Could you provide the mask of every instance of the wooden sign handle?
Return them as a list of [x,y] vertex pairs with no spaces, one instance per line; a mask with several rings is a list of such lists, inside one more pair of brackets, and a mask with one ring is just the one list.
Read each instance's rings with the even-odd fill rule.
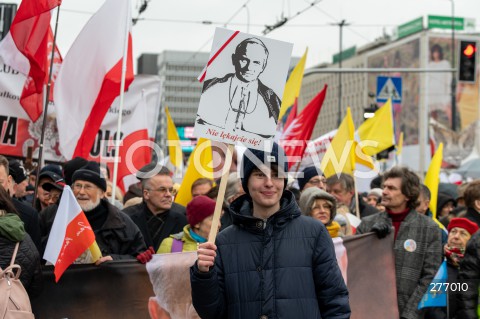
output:
[[233,144],[228,144],[227,151],[225,158],[225,162],[223,167],[221,179],[214,213],[210,231],[208,239],[208,242],[214,243],[218,232],[218,228],[222,210],[225,194],[225,192],[233,156],[234,146]]

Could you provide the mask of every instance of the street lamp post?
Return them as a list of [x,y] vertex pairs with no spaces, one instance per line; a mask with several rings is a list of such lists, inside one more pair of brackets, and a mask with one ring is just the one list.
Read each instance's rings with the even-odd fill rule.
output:
[[[340,126],[342,119],[342,110],[341,106],[342,96],[342,74],[340,71],[338,74],[338,116],[337,123],[338,127]],[[342,67],[342,44],[343,38],[342,40],[343,32],[343,27],[350,25],[344,20],[343,20],[337,24],[334,24],[339,26],[339,53],[338,57],[339,61],[339,69],[343,68]]]

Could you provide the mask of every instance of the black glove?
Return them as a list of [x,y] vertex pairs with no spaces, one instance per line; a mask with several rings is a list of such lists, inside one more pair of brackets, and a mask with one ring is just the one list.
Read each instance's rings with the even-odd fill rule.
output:
[[391,232],[391,228],[389,224],[385,222],[376,222],[373,226],[371,230],[371,231],[376,233],[377,237],[381,239],[385,237]]

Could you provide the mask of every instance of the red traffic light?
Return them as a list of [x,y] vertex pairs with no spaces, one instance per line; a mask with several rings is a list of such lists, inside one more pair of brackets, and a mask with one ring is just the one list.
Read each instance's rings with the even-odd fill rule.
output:
[[476,46],[472,45],[473,44],[468,44],[463,51],[463,53],[466,57],[470,57],[475,54],[476,50]]

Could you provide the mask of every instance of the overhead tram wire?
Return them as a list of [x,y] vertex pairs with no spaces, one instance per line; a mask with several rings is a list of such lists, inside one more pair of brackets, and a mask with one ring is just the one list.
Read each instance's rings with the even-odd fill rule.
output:
[[[243,5],[239,7],[239,8],[227,21],[223,23],[223,27],[227,27],[230,23],[242,10],[251,0],[247,0]],[[211,36],[197,51],[193,53],[190,57],[184,64],[188,64],[191,60],[195,58],[197,54],[201,53],[204,47],[213,40],[213,36]],[[185,87],[188,88],[192,87],[192,85],[198,81],[196,77]],[[203,24],[214,24],[210,21],[202,21]],[[176,94],[175,94],[171,96],[176,98],[177,94]]]
[[276,29],[281,27],[287,23],[287,22],[292,20],[308,10],[316,5],[322,1],[323,0],[317,0],[312,2],[311,1],[310,6],[309,6],[297,12],[297,13],[290,17],[284,17],[279,21],[276,23],[272,25],[265,25],[265,29],[261,32],[265,35],[275,30]]

